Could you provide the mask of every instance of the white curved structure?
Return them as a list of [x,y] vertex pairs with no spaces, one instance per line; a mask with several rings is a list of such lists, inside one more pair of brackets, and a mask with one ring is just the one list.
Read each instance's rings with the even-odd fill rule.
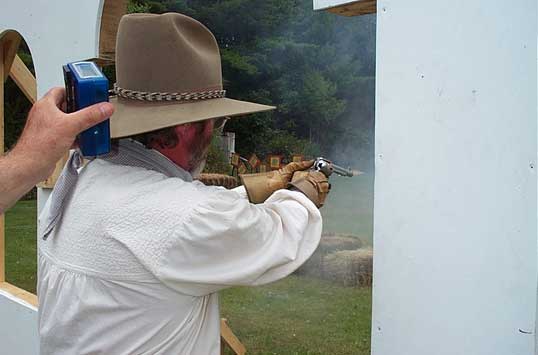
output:
[[[71,61],[94,58],[105,60],[112,60],[117,26],[120,17],[125,12],[126,0],[58,0],[52,1],[30,0],[2,0],[0,15],[0,49],[16,51],[17,36],[13,31],[18,32],[29,46],[35,68],[37,83],[37,97],[41,97],[52,86],[63,86],[62,65]],[[0,354],[39,354],[39,344],[37,330],[37,298],[4,282],[3,267],[3,230],[0,230],[0,289]],[[8,60],[0,55],[1,72],[9,72],[12,58]],[[38,193],[38,205],[42,206],[48,193],[48,189],[41,189]],[[0,109],[0,129],[3,129],[3,109]],[[0,147],[3,147],[3,138],[0,138]],[[28,83],[33,80],[30,75]],[[0,103],[3,107],[3,98]]]

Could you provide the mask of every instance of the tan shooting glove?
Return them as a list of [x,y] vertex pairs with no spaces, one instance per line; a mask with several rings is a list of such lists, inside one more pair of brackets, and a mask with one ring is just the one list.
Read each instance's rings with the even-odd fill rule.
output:
[[295,162],[288,164],[283,168],[265,173],[249,174],[244,174],[240,175],[241,180],[246,190],[250,203],[263,203],[274,191],[281,189],[286,189],[296,171],[300,171],[308,169],[313,165],[314,161],[310,160],[297,163]]
[[330,185],[326,176],[320,171],[311,170],[309,171],[302,171],[295,173],[290,184],[291,189],[298,190],[308,197],[318,208],[322,207],[330,190]]

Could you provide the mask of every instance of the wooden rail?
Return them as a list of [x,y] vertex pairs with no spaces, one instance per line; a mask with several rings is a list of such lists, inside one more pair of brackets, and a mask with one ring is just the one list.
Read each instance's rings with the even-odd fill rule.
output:
[[[2,78],[2,82],[0,86],[0,156],[3,156],[4,152],[4,43],[0,38],[0,78]],[[2,213],[0,216],[0,282],[5,282],[5,239],[4,216]]]
[[329,12],[344,16],[355,16],[376,13],[377,9],[377,0],[361,0],[334,7],[327,9]]

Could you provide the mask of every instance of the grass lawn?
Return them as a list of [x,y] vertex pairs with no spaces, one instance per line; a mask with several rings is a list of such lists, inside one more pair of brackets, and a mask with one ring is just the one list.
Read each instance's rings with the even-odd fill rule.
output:
[[371,288],[349,288],[336,286],[328,282],[292,275],[278,282],[263,287],[241,287],[229,289],[221,293],[221,315],[228,319],[229,325],[244,344],[249,354],[277,354],[281,355],[308,354],[370,354]]
[[20,201],[13,207],[6,212],[5,219],[6,266],[6,281],[30,292],[35,293],[36,287],[37,253],[36,252],[36,227],[37,221],[36,210],[37,208],[36,201]]
[[[221,312],[223,317],[227,318],[232,329],[246,346],[249,354],[279,354],[284,355],[305,354],[356,354],[365,355],[370,353],[371,289],[343,287],[324,281],[293,275],[276,283],[260,287],[239,287],[226,290],[221,293]],[[22,201],[6,212],[6,270],[8,282],[35,293],[36,271],[36,201]]]

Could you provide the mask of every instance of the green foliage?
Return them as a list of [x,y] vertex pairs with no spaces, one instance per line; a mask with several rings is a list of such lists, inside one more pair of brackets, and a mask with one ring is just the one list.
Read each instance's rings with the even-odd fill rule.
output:
[[205,173],[212,173],[231,174],[231,166],[229,160],[225,154],[219,146],[219,138],[217,134],[214,134],[211,143],[204,170]]
[[214,34],[221,49],[224,84],[229,97],[278,106],[275,112],[252,115],[228,123],[227,129],[236,132],[236,149],[243,155],[287,152],[297,149],[312,149],[330,157],[337,155],[341,163],[356,164],[352,156],[360,154],[360,167],[367,170],[372,167],[373,145],[374,85],[373,77],[375,68],[375,17],[365,16],[350,19],[323,12],[313,12],[311,0],[270,0],[254,2],[250,0],[161,0],[168,11],[179,11],[195,18],[207,26]]
[[288,158],[295,154],[303,154],[308,157],[314,157],[320,154],[319,146],[309,140],[297,138],[294,134],[284,130],[276,130],[271,132],[268,138],[264,143],[263,147],[259,148],[260,155],[265,157],[269,154],[279,154]]
[[[129,0],[128,11],[161,13],[169,11],[181,12],[200,21],[214,33],[221,50],[223,78],[228,97],[277,106],[275,111],[256,114],[233,120],[227,124],[227,129],[236,133],[236,150],[247,157],[252,153],[262,156],[268,153],[302,153],[309,156],[312,150],[333,159],[339,163],[369,170],[373,168],[373,150],[375,71],[375,16],[347,18],[324,12],[313,12],[311,0]],[[20,133],[30,105],[14,85],[8,81],[6,93],[6,140],[8,147],[12,145]],[[28,49],[19,53],[25,62],[31,62]],[[113,67],[104,69],[112,84],[114,80]]]
[[149,1],[129,0],[127,7],[127,13],[161,13],[166,12],[166,7],[162,3],[155,1]]
[[149,5],[145,4],[139,4],[132,1],[129,1],[129,2],[127,6],[127,12],[130,13],[145,13],[149,12]]
[[[26,117],[31,107],[31,103],[22,92],[11,78],[10,78],[5,82],[4,111],[4,126],[5,146],[7,151],[13,147],[21,133],[26,121]],[[26,43],[22,42],[20,46],[17,54],[35,76],[31,55]]]

